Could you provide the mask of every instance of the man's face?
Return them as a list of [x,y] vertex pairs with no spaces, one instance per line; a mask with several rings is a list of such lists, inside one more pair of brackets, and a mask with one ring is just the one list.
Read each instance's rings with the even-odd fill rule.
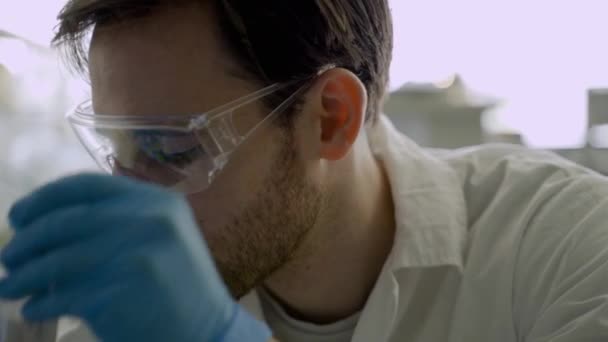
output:
[[[287,262],[306,233],[314,224],[324,199],[319,186],[309,179],[306,163],[299,150],[296,136],[277,125],[265,124],[233,154],[228,165],[205,192],[187,196],[220,271],[232,293],[237,297],[242,296]],[[240,69],[238,63],[223,45],[211,10],[200,7],[191,7],[156,14],[147,18],[98,30],[94,34],[89,56],[93,104],[95,112],[100,114],[155,115],[202,113],[255,91],[260,87],[235,76],[233,71]],[[251,128],[271,110],[260,101],[239,111],[235,118],[235,126]]]

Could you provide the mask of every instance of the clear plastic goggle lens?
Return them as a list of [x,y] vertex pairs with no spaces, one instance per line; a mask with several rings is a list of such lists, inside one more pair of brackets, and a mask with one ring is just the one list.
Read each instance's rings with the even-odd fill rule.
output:
[[104,171],[117,175],[130,177],[150,182],[180,191],[189,193],[202,191],[210,184],[215,170],[222,167],[220,159],[211,155],[200,140],[201,133],[182,131],[155,129],[124,129],[104,127],[99,128],[82,126],[76,126],[75,130],[88,151]]
[[288,107],[306,87],[304,85],[259,122],[242,133],[234,126],[232,114],[236,110],[293,83],[276,84],[244,97],[210,112],[198,115],[183,116],[134,116],[94,115],[90,101],[84,104],[68,115],[68,119],[81,142],[103,170],[113,174],[127,176],[154,183],[185,193],[194,193],[204,191],[228,162],[229,158],[236,148],[264,123],[271,120]]

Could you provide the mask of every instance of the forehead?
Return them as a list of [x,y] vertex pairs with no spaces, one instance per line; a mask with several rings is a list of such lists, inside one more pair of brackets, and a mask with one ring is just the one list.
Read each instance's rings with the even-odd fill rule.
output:
[[175,9],[158,11],[146,17],[96,29],[93,35],[89,55],[89,67],[92,90],[93,107],[97,113],[127,114],[149,113],[154,114],[190,113],[208,110],[246,94],[254,88],[249,83],[235,76],[238,65],[222,43],[214,15],[210,8],[202,5],[193,5]]

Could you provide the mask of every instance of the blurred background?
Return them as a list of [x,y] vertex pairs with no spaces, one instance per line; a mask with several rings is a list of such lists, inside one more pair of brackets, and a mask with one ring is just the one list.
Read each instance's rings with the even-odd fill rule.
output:
[[[608,24],[608,0],[567,1],[541,0],[482,0],[438,1],[391,0],[395,26],[395,48],[390,87],[392,92],[384,109],[403,131],[423,146],[451,148],[489,142],[507,142],[556,151],[573,160],[602,172],[608,172],[608,158],[603,147],[608,144],[605,125],[608,121],[608,49],[604,45]],[[3,194],[0,198],[0,212],[18,195],[38,184],[64,174],[95,168],[63,119],[63,113],[86,95],[87,84],[63,70],[58,56],[49,46],[56,22],[55,17],[66,0],[0,0],[0,188]]]

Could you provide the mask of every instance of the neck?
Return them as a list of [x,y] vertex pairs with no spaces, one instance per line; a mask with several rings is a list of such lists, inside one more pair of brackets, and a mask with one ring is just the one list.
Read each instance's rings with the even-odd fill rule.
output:
[[389,182],[380,164],[367,148],[363,156],[353,157],[351,161],[350,170],[359,170],[349,179],[342,179],[334,197],[330,199],[322,217],[298,250],[292,262],[276,272],[266,283],[267,291],[277,299],[294,318],[320,324],[334,322],[354,314],[362,309],[380,273],[392,247],[395,229],[393,204]]

